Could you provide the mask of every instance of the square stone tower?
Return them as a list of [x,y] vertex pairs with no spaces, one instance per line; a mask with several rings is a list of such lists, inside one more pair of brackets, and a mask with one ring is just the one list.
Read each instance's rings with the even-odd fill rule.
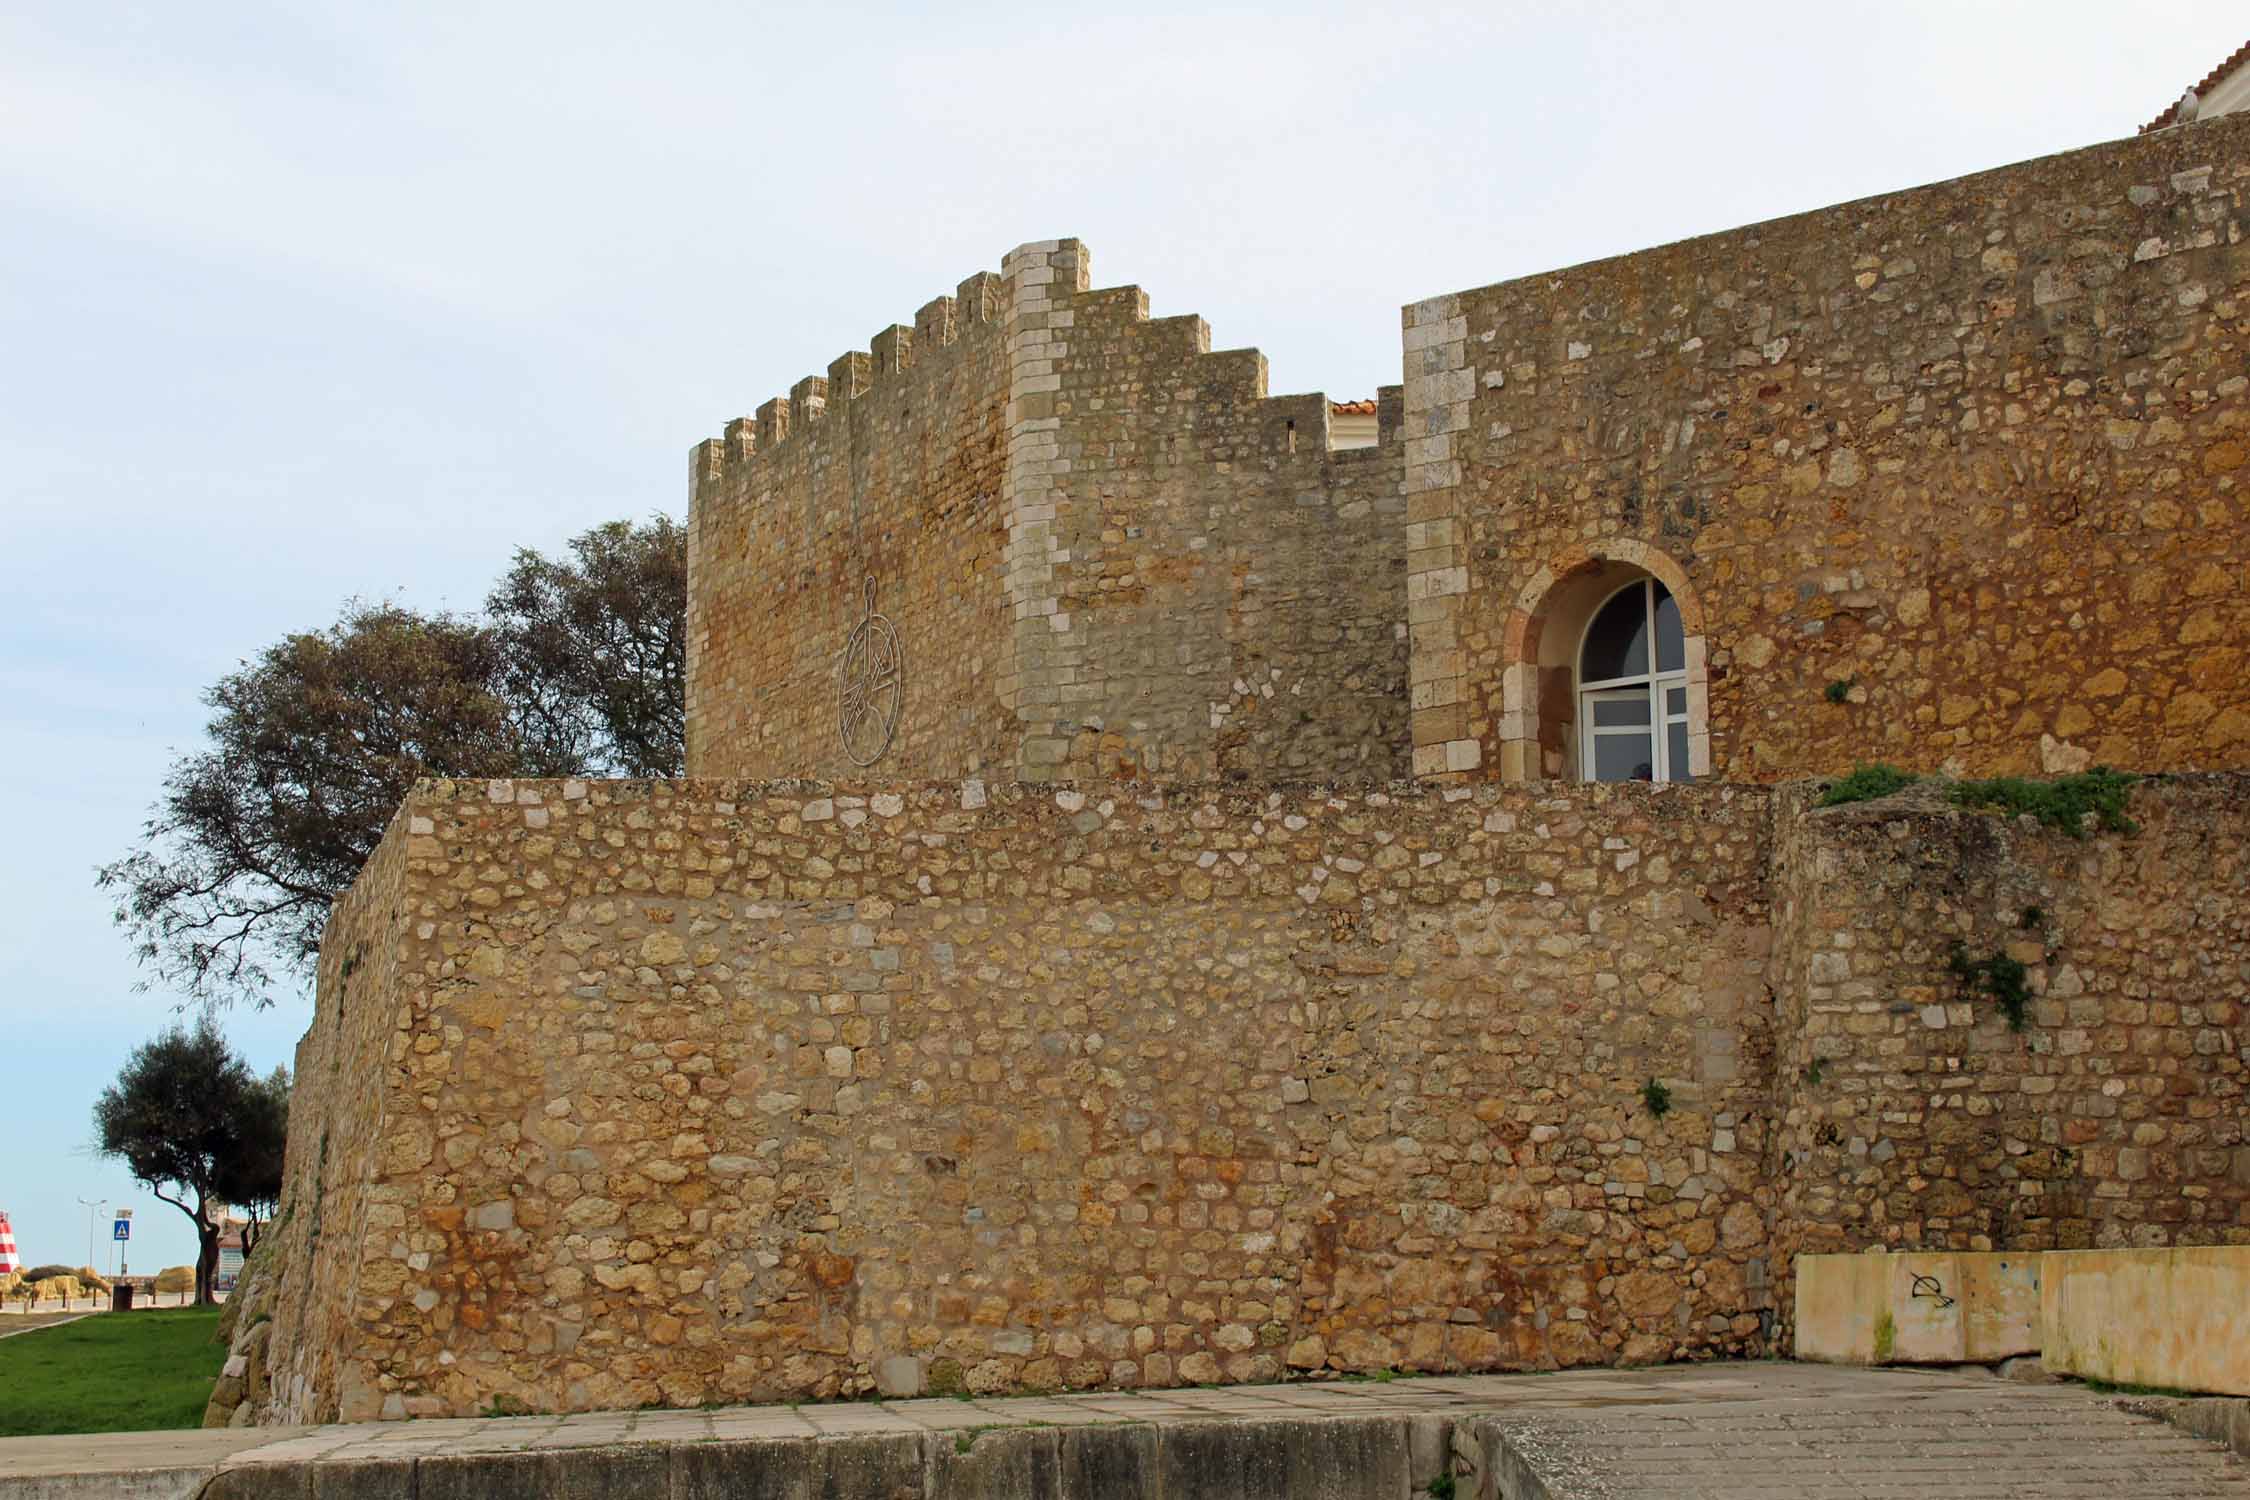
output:
[[1194,316],[1153,319],[1138,287],[1090,290],[1086,248],[1064,239],[1027,245],[870,342],[695,448],[692,462],[688,706],[691,775],[993,777],[1389,779],[1407,774],[1406,545],[1399,391],[1384,391],[1376,446],[1334,451],[1326,396],[1268,397],[1265,359],[1254,350],[1211,351],[1208,325]]

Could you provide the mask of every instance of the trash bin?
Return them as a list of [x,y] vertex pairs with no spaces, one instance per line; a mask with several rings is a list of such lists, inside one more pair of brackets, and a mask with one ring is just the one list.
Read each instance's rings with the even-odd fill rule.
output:
[[132,1311],[134,1289],[130,1283],[119,1281],[112,1286],[112,1311]]

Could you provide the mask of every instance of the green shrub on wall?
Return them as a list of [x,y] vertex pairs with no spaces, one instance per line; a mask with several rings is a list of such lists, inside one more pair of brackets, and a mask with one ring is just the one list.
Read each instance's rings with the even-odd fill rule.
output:
[[1949,797],[1960,806],[2035,817],[2042,823],[2076,838],[2085,836],[2085,819],[2092,814],[2102,831],[2132,833],[2138,829],[2126,812],[2126,802],[2137,777],[2099,767],[2087,771],[2046,781],[2007,777],[1962,782],[1949,789]]
[[1851,773],[1830,785],[1818,799],[1816,806],[1827,807],[1880,799],[1896,793],[1919,779],[1916,775],[1887,764],[1876,763],[1856,767]]

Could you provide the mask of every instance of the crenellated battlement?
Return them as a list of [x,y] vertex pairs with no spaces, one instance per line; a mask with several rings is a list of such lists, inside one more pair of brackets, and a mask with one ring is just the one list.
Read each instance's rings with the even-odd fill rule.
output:
[[[750,473],[759,460],[789,449],[861,398],[881,393],[978,334],[1015,337],[1021,344],[1010,371],[1011,384],[1051,379],[1088,337],[1127,337],[1147,376],[1163,372],[1164,383],[1204,404],[1250,405],[1270,398],[1268,362],[1256,347],[1213,350],[1210,323],[1195,313],[1151,317],[1149,294],[1138,284],[1090,287],[1090,252],[1074,238],[1027,243],[1004,255],[1002,272],[980,271],[959,283],[954,294],[933,299],[918,310],[911,325],[894,323],[871,336],[867,349],[850,351],[830,362],[825,375],[810,375],[692,449],[691,492]],[[1305,415],[1292,410],[1276,419],[1308,455],[1328,447],[1328,414]],[[1401,422],[1393,420],[1382,428],[1381,448],[1395,441]]]
[[1048,777],[1097,756],[1104,775],[1212,775],[1247,768],[1378,778],[1404,772],[1408,755],[1403,637],[1394,620],[1404,595],[1405,521],[1397,390],[1375,446],[1337,451],[1330,400],[1318,393],[1272,394],[1267,359],[1256,347],[1214,348],[1211,325],[1195,313],[1155,317],[1141,285],[1093,286],[1088,247],[1069,238],[1031,242],[831,363],[696,449],[690,575],[690,764],[700,773],[842,772],[833,675],[852,622],[873,607],[898,629],[915,666],[896,741],[875,752],[900,772]]
[[[1029,353],[1037,361],[1034,377],[1067,372],[1094,375],[1093,361],[1130,364],[1134,379],[1152,388],[1167,388],[1190,402],[1197,419],[1207,425],[1232,420],[1221,413],[1245,407],[1261,432],[1270,430],[1279,453],[1310,458],[1331,450],[1330,402],[1321,394],[1270,396],[1268,362],[1257,347],[1213,350],[1211,325],[1194,313],[1151,317],[1149,293],[1136,283],[1071,291],[1046,279],[1039,282],[1043,336]],[[1056,241],[1020,248],[1006,262],[1048,277],[1052,267],[1034,264],[1039,256],[1064,256],[1082,280],[1090,259],[1083,245],[1075,241]],[[1399,388],[1392,387],[1388,421],[1379,424],[1377,450],[1396,447],[1404,423]],[[1103,345],[1098,354],[1088,344]]]
[[982,270],[959,283],[954,294],[935,298],[918,309],[912,325],[893,324],[872,335],[867,349],[846,352],[829,363],[825,375],[809,375],[792,384],[788,393],[760,404],[751,416],[728,421],[720,437],[697,443],[691,451],[691,496],[701,495],[705,487],[747,474],[754,464],[816,431],[860,398],[883,390],[982,329],[997,335],[1004,300],[1002,276]]

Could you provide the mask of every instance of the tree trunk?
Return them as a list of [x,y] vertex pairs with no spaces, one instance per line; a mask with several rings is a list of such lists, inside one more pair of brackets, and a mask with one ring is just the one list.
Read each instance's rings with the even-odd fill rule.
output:
[[199,1246],[196,1268],[196,1305],[200,1307],[215,1305],[214,1283],[218,1252],[219,1229],[198,1216],[197,1222]]
[[148,1186],[155,1197],[178,1208],[196,1227],[199,1245],[196,1269],[195,1306],[213,1305],[212,1283],[217,1259],[218,1229],[207,1221],[204,1201],[199,1193],[196,1205],[191,1208],[184,1200],[170,1196],[150,1182]]

